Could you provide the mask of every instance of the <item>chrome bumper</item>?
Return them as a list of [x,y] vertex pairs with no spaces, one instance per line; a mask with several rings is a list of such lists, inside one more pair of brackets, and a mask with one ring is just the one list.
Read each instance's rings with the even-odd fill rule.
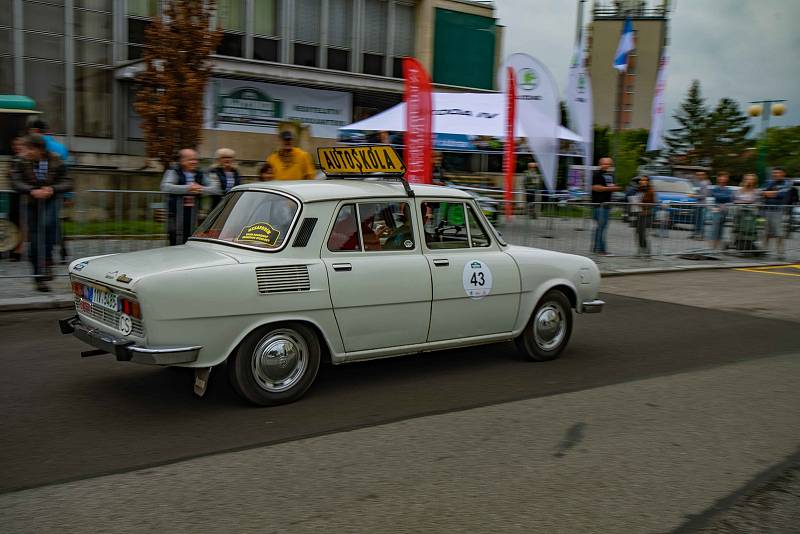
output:
[[600,313],[603,309],[605,302],[601,300],[594,300],[592,301],[586,301],[582,303],[581,308],[582,313]]
[[201,346],[183,347],[163,347],[153,348],[138,346],[132,341],[112,336],[95,328],[88,327],[82,323],[77,315],[66,319],[59,320],[59,324],[62,334],[72,334],[77,338],[98,350],[82,352],[83,357],[109,353],[115,356],[118,361],[129,361],[137,363],[156,365],[170,365],[195,362],[200,350]]

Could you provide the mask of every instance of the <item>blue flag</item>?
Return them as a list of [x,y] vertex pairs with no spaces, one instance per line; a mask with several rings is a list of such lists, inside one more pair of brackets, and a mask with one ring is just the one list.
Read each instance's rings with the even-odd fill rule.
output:
[[634,48],[634,40],[633,25],[629,16],[624,23],[623,29],[615,56],[613,68],[621,72],[626,72],[627,70],[628,55]]

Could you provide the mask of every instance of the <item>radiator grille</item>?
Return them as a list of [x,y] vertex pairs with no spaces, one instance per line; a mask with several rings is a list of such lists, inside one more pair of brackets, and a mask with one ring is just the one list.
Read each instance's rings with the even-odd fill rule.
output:
[[256,273],[259,293],[265,294],[270,293],[287,292],[310,291],[310,281],[308,269],[307,265],[291,265],[292,266],[256,267]]
[[[100,322],[114,329],[119,329],[119,322],[120,312],[115,312],[94,304],[87,300],[75,295],[74,300],[77,312]],[[132,330],[130,335],[136,336],[142,338],[144,337],[144,331],[142,322],[140,319],[132,317]]]

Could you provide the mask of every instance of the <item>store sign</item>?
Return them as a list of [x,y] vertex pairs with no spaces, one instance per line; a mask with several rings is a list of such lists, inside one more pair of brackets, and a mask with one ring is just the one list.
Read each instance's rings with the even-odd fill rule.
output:
[[214,78],[209,86],[206,97],[205,128],[210,129],[259,133],[276,133],[278,124],[283,121],[296,121],[310,126],[312,137],[337,139],[338,128],[352,123],[352,95],[349,93],[240,80]]

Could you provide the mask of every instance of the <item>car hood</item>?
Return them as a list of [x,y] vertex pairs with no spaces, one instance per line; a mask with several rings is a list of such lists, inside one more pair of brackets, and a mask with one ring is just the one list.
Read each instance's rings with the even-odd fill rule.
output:
[[232,257],[205,244],[190,243],[185,245],[152,249],[133,252],[83,258],[72,262],[69,267],[70,274],[98,281],[108,285],[126,289],[132,289],[138,281],[150,275],[165,272],[204,268],[239,263]]

